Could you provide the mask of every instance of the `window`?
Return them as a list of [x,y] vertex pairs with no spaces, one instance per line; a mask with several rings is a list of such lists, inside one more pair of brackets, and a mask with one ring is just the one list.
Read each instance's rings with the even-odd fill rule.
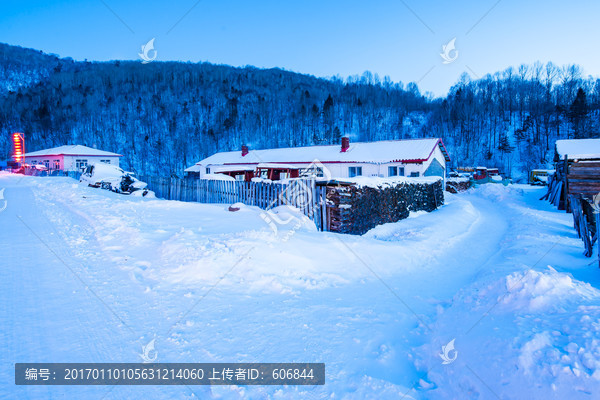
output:
[[76,159],[76,169],[78,170],[82,170],[86,168],[88,163],[87,159]]
[[398,167],[398,175],[401,176],[405,176],[405,168],[403,167]]
[[320,177],[324,177],[324,169],[315,165],[312,165],[305,169],[300,169],[299,174],[302,177],[307,177],[313,176]]
[[398,176],[398,167],[396,166],[392,166],[388,167],[388,176],[392,177],[394,176]]
[[349,167],[349,177],[362,176],[362,167]]
[[419,177],[419,172],[411,172],[410,177]]
[[32,165],[37,165],[38,161],[37,163],[37,160],[33,160],[32,163]]
[[206,174],[210,174],[211,173],[211,169],[207,167],[206,170]]
[[107,164],[111,164],[111,161],[108,159],[104,159],[106,160],[100,160],[101,163]]
[[43,163],[46,168],[49,169],[50,165],[50,161],[48,160],[43,160]]
[[55,159],[54,161],[53,159],[53,169],[60,169],[60,161],[59,159]]

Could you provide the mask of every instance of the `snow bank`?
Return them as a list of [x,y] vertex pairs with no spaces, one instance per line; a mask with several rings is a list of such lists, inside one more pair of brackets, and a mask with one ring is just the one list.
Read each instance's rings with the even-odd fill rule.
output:
[[425,259],[429,258],[446,251],[461,242],[481,220],[481,214],[472,204],[448,193],[446,204],[432,214],[424,211],[411,212],[409,218],[393,223],[377,226],[362,236],[385,242],[394,242],[403,244],[415,252],[423,254]]
[[470,180],[470,178],[468,177],[449,177],[445,179],[447,180],[445,181],[450,182],[469,182]]
[[234,212],[243,211],[241,212],[246,212],[250,211],[249,207],[243,203],[238,202],[233,204],[232,204],[225,208],[227,211]]
[[228,175],[223,174],[219,173],[216,173],[212,174],[205,174],[202,179],[210,180],[227,181],[235,181],[235,178]]
[[599,296],[600,292],[586,283],[575,281],[567,274],[560,274],[553,270],[549,272],[540,272],[533,270],[528,270],[524,272],[516,272],[506,277],[506,282],[505,286],[506,292],[502,297],[498,299],[503,306],[516,312],[536,312],[554,310],[558,307],[561,307],[563,303],[574,299],[578,301],[591,299]]
[[296,231],[300,230],[310,232],[317,232],[316,224],[311,220],[299,209],[290,205],[283,205],[275,207],[264,212],[266,214],[273,215],[277,222],[277,231],[284,229],[285,230],[290,229]]
[[[116,263],[122,270],[132,271],[136,280],[151,286],[157,285],[183,287],[208,287],[221,278],[219,285],[224,287],[233,286],[252,292],[289,293],[299,289],[319,289],[346,284],[370,276],[369,270],[362,269],[347,272],[347,257],[339,257],[339,244],[336,238],[317,231],[315,224],[299,210],[288,205],[266,210],[239,204],[241,212],[229,212],[229,206],[218,204],[205,204],[130,197],[77,185],[69,178],[41,178],[30,181],[38,187],[36,195],[51,219],[65,235],[72,230],[56,210],[57,203],[73,210],[86,220],[93,229],[95,238],[110,261]],[[80,235],[75,234],[64,237],[84,252],[88,243]],[[321,260],[332,260],[324,265]]]
[[[271,214],[252,206],[241,212],[229,212],[225,204],[204,204],[136,198],[84,187],[67,178],[26,177],[6,190],[9,207],[0,217],[14,218],[4,237],[34,238],[22,222],[35,223],[36,234],[50,242],[53,248],[136,333],[158,330],[157,350],[174,361],[231,361],[258,362],[268,360],[323,361],[328,365],[327,385],[320,387],[209,387],[205,397],[370,399],[403,398],[436,399],[592,399],[600,390],[600,285],[597,272],[581,254],[581,243],[573,232],[571,217],[538,200],[544,189],[521,186],[483,185],[464,194],[449,195],[440,210],[377,227],[361,237],[287,228],[273,219],[301,218],[294,209],[275,209]],[[15,321],[25,315],[35,324],[46,315],[69,316],[74,311],[71,340],[55,342],[57,335],[27,335],[30,347],[37,353],[40,339],[64,346],[46,346],[52,359],[92,344],[96,359],[114,358],[114,353],[135,358],[140,344],[104,329],[109,319],[88,311],[91,303],[104,307],[86,292],[79,299],[87,303],[64,300],[76,289],[48,283],[55,270],[40,267],[57,258],[41,244],[29,263],[35,268],[22,268],[21,251],[3,270],[20,297],[9,295],[18,312],[6,314],[11,326],[20,327]],[[31,299],[10,281],[19,275],[32,293],[45,293],[43,288],[59,295]],[[442,365],[441,349],[455,339],[455,361]],[[109,352],[102,345],[113,339],[119,351]],[[264,219],[265,214],[276,225],[276,233]],[[13,199],[28,200],[21,209]],[[60,267],[64,274],[72,278],[70,271]]]
[[517,196],[522,196],[524,192],[522,188],[517,185],[510,185],[506,186],[495,184],[482,184],[472,188],[466,192],[472,195],[480,196],[490,200],[497,201],[504,201],[509,200]]
[[137,190],[131,193],[130,196],[137,197],[141,197],[147,199],[156,199],[156,196],[154,192],[150,190],[143,189],[141,190]]
[[440,361],[435,357],[445,340],[456,337],[457,360],[445,369],[432,370],[425,381],[440,390],[432,389],[427,397],[433,399],[456,399],[468,386],[473,398],[515,398],[522,399],[545,398],[587,398],[600,390],[600,291],[565,274],[553,270],[539,271],[530,269],[509,275],[484,286],[477,285],[453,299],[451,307],[443,311],[435,325],[433,343],[422,346],[418,352],[420,358],[416,364],[420,369],[428,369]]
[[340,181],[355,183],[359,187],[372,187],[374,188],[395,186],[402,183],[420,183],[431,184],[443,179],[439,177],[434,176],[430,177],[372,177],[359,176],[351,178],[344,178]]

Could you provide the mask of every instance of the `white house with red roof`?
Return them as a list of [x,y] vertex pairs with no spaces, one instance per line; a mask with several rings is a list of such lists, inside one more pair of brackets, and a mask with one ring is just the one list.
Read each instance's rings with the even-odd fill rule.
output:
[[31,165],[42,165],[51,170],[78,171],[83,171],[88,164],[103,163],[119,166],[119,160],[122,155],[106,151],[96,149],[80,145],[65,145],[58,147],[31,152],[24,154],[24,163]]
[[[244,146],[241,151],[220,152],[204,159],[184,171],[189,175],[205,179],[209,174],[248,171],[257,171],[268,168],[275,168],[281,171],[293,169],[299,170],[300,177],[308,169],[317,164],[327,169],[325,175],[337,179],[350,178],[358,176],[390,177],[397,176],[436,176],[445,177],[446,164],[450,159],[442,140],[438,138],[399,140],[392,140],[350,143],[349,138],[343,137],[341,145],[328,145],[258,150],[251,150]],[[235,175],[237,179],[244,179],[244,174]],[[284,178],[291,176],[280,176]]]

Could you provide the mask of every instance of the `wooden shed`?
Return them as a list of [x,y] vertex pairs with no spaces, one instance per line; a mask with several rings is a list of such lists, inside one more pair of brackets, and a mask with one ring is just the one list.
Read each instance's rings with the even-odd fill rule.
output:
[[600,139],[575,139],[571,140],[556,140],[554,161],[556,173],[550,177],[548,184],[548,192],[544,197],[559,208],[573,214],[574,227],[579,237],[583,240],[585,247],[584,255],[590,257],[593,252],[593,247],[598,238],[597,232],[600,225],[596,201],[600,192]]
[[555,147],[555,173],[549,188],[549,193],[550,201],[557,205],[559,209],[570,211],[569,195],[579,196],[585,199],[591,200],[595,194],[600,193],[600,139],[573,139],[571,140],[557,140]]

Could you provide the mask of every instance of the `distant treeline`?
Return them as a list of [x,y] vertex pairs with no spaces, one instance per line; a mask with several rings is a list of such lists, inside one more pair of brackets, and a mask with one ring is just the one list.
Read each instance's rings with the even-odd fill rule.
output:
[[472,81],[465,74],[443,100],[421,94],[416,84],[402,85],[368,72],[359,77],[324,79],[277,69],[237,68],[206,63],[153,62],[145,65],[134,61],[96,62],[76,62],[28,49],[0,44],[0,159],[9,158],[11,149],[10,132],[25,131],[27,151],[67,144],[81,144],[124,154],[123,167],[145,175],[181,175],[184,168],[215,152],[240,149],[243,143],[255,148],[282,147],[337,143],[347,134],[355,141],[438,136],[444,139],[455,165],[496,165],[507,170],[525,170],[549,163],[554,140],[558,138],[598,136],[600,128],[600,79],[584,78],[578,66],[556,67],[552,64],[523,66]]

